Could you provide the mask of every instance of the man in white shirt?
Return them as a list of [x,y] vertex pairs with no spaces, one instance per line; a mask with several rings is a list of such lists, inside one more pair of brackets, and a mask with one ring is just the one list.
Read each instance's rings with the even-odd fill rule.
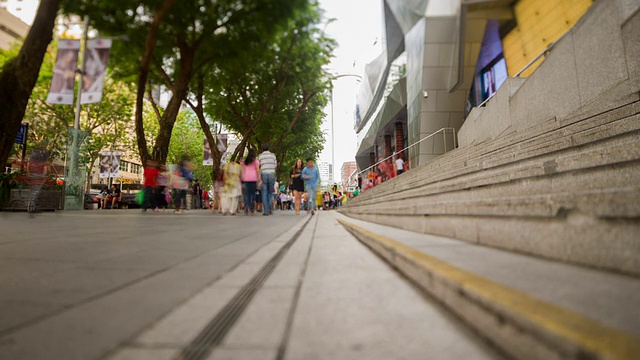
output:
[[395,161],[397,175],[399,175],[403,173],[404,171],[404,162],[402,158],[402,156],[397,156],[396,160]]
[[261,193],[264,210],[263,215],[268,215],[272,214],[274,195],[273,191],[276,181],[275,176],[277,165],[276,155],[269,151],[270,146],[266,143],[263,147],[263,152],[258,157],[260,165],[260,177],[259,181],[262,185]]

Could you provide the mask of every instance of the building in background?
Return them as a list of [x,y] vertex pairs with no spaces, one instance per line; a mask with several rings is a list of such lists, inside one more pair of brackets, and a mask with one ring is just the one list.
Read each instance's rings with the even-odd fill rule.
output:
[[355,174],[357,170],[357,165],[355,161],[351,161],[349,162],[344,162],[341,168],[341,182],[343,190],[349,186],[357,186],[357,177]]
[[320,175],[321,181],[321,187],[326,187],[330,185],[332,169],[332,167],[330,163],[325,161],[321,161],[317,163],[317,164]]
[[11,14],[15,17],[19,18],[22,22],[30,26],[33,22],[39,5],[40,0],[0,0],[0,8],[7,10]]
[[[381,0],[384,10],[383,53],[366,66],[355,109],[355,128],[358,138],[356,160],[361,169],[367,168],[380,157],[391,156],[395,151],[414,167],[421,165],[454,148],[456,136],[472,109],[480,106],[512,77],[511,87],[517,91],[517,82],[531,74],[545,60],[544,51],[576,25],[592,4],[594,0],[483,0],[478,1],[446,0]],[[400,150],[425,138],[403,154]],[[426,138],[444,128],[449,128],[445,132]],[[480,132],[470,135],[482,141]],[[532,66],[521,72],[532,61]]]
[[0,49],[7,50],[16,42],[26,37],[30,28],[27,24],[2,7],[2,0],[0,0]]

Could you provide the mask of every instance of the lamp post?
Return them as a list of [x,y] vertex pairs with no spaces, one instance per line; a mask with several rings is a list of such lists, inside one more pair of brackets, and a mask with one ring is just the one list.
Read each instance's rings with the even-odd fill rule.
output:
[[[334,181],[335,161],[335,148],[334,125],[334,105],[333,90],[332,86],[330,95],[331,99],[331,157],[331,164],[330,181],[333,185]],[[363,78],[359,75],[351,74],[340,74],[331,77],[332,81],[340,78],[347,77],[354,77],[361,80]]]

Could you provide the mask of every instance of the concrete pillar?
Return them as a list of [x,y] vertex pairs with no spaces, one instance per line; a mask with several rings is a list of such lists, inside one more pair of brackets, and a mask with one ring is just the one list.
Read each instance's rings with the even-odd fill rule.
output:
[[392,147],[392,136],[390,135],[385,135],[384,138],[385,142],[384,153],[384,158],[391,156],[393,152]]
[[370,152],[369,155],[370,160],[369,165],[370,166],[374,165],[376,161],[375,153],[374,152]]
[[402,157],[404,160],[404,153],[401,151],[404,147],[404,138],[403,123],[399,122],[395,122],[395,142],[396,156],[398,157]]

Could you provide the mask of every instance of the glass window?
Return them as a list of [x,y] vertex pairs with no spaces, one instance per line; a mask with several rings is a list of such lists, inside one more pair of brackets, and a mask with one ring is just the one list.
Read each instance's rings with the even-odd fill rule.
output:
[[483,70],[480,75],[481,81],[481,90],[482,102],[488,98],[495,93],[506,80],[508,76],[506,64],[504,57],[500,57],[497,61]]

